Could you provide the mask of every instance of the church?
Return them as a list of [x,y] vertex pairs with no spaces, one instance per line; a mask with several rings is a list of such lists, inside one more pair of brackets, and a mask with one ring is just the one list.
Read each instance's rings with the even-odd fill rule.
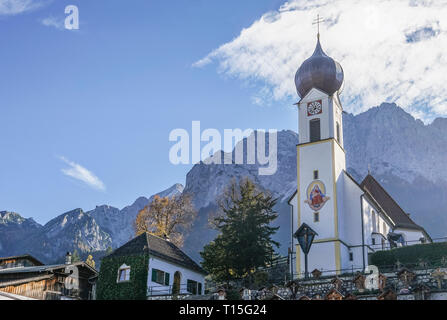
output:
[[368,254],[380,250],[387,250],[394,247],[431,242],[431,238],[421,226],[417,225],[370,173],[360,184],[353,179],[346,170],[346,156],[343,141],[343,123],[342,118],[343,108],[339,97],[344,85],[344,73],[341,65],[323,52],[318,32],[317,44],[312,56],[303,62],[296,73],[295,84],[300,99],[298,103],[299,142],[297,146],[297,189],[288,202],[292,208],[291,219],[291,258],[291,273],[296,277],[303,277],[305,272],[305,258],[295,235],[298,229],[304,224],[311,228],[316,234],[308,255],[308,271],[317,270],[329,274],[340,274],[354,270],[364,270],[368,265]]

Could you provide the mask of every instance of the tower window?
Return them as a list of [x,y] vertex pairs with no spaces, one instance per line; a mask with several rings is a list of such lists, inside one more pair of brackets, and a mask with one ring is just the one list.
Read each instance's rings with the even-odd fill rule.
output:
[[319,212],[314,212],[314,222],[319,222]]
[[349,261],[353,261],[353,252],[349,252]]
[[314,119],[310,120],[310,142],[315,142],[321,140],[320,121],[319,117],[318,119]]
[[336,122],[336,134],[337,140],[340,144],[340,126],[338,122]]
[[320,171],[316,170],[314,172],[313,170],[314,180],[320,179],[319,178],[319,172]]

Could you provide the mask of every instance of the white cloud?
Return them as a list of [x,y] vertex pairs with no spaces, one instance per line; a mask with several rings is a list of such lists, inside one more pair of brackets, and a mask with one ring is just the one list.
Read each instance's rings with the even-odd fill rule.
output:
[[33,0],[0,0],[0,15],[14,15],[18,14],[35,9],[41,6],[43,4],[41,3],[37,3],[37,1]]
[[295,0],[285,3],[278,11],[266,13],[249,27],[242,30],[237,38],[221,46],[193,65],[201,68],[212,62],[217,62],[219,72],[245,80],[264,83],[259,95],[254,99],[259,103],[260,96],[265,100],[298,99],[294,84],[294,75],[301,63],[312,54],[316,43],[316,27],[311,23],[319,13],[326,21],[321,27],[321,40],[323,48],[327,53],[342,64],[345,72],[345,85],[342,97],[345,109],[350,112],[358,113],[382,102],[395,102],[414,115],[427,122],[437,116],[447,116],[447,0],[378,0],[371,3],[360,0]]
[[51,16],[41,20],[41,22],[44,26],[53,27],[57,29],[62,30],[65,28],[64,23],[64,19],[62,18],[58,18]]
[[64,157],[58,157],[63,161],[70,167],[62,170],[61,169],[62,173],[73,178],[81,181],[85,183],[89,186],[93,188],[101,191],[105,191],[105,186],[103,182],[92,172],[80,165],[76,163],[71,161]]

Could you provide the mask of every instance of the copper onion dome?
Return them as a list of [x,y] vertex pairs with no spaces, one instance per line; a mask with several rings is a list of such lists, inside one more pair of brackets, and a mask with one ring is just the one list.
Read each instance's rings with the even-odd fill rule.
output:
[[304,61],[296,73],[295,78],[295,83],[298,94],[302,99],[312,88],[320,89],[329,95],[332,95],[337,92],[339,92],[342,87],[344,78],[344,73],[340,64],[325,54],[321,47],[321,45],[318,37],[317,45],[313,54],[311,57]]

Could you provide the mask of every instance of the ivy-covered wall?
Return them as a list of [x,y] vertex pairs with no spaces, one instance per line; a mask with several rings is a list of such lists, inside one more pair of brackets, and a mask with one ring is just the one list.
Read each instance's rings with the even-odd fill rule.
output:
[[444,243],[437,243],[414,245],[392,249],[392,250],[379,251],[369,256],[370,264],[380,267],[390,266],[394,265],[398,261],[403,264],[415,264],[421,262],[425,262],[432,266],[437,266],[441,265],[443,260],[447,259],[447,243],[443,242]]
[[[148,266],[149,257],[146,253],[141,255],[133,256],[121,256],[105,258],[102,261],[97,286],[97,300],[145,300],[147,297],[147,288]],[[130,276],[130,281],[127,282],[117,283],[118,269],[124,264],[131,267]]]

